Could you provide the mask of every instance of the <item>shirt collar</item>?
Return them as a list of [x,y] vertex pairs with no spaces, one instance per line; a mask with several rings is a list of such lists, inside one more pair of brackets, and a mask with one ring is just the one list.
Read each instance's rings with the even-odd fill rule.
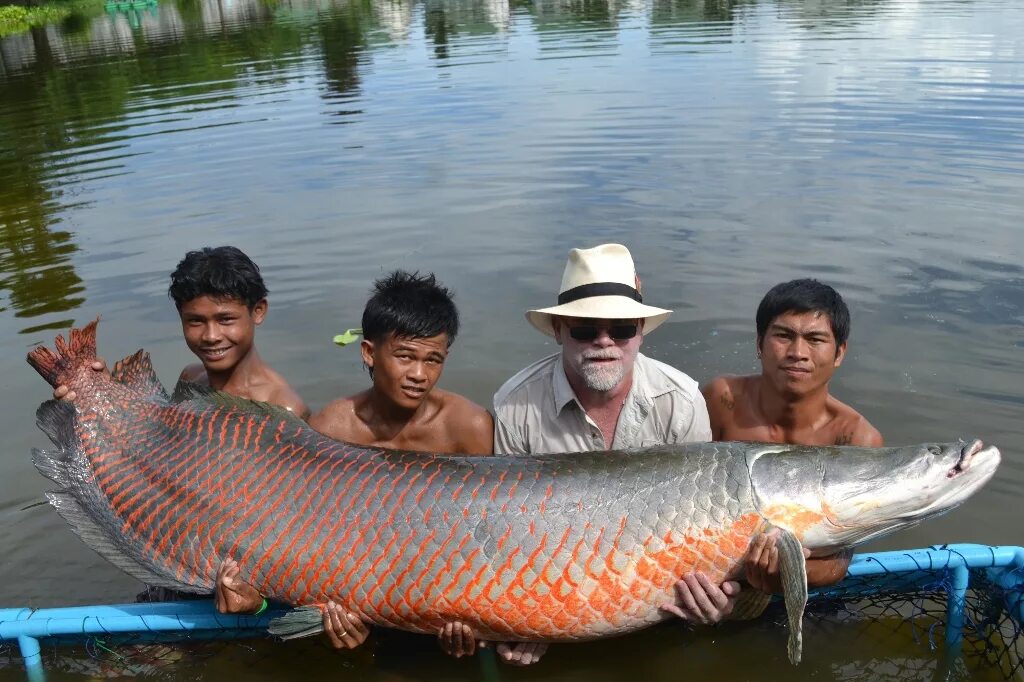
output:
[[578,403],[576,396],[568,381],[565,371],[561,353],[560,352],[553,367],[553,406],[556,414],[560,414],[567,404],[574,402]]

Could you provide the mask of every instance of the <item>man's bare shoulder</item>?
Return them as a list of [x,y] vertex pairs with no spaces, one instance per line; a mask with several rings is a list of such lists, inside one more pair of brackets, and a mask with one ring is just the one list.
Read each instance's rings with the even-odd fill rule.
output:
[[493,418],[487,410],[461,395],[435,388],[433,392],[440,401],[440,409],[436,416],[446,424],[446,428],[457,440],[460,445],[460,450],[470,454],[491,454],[493,445]]
[[308,420],[310,416],[310,411],[308,407],[299,395],[286,383],[281,383],[274,386],[269,397],[268,402],[282,407],[298,416],[304,420]]
[[184,367],[179,376],[179,381],[201,384],[208,384],[208,377],[204,366],[200,363],[194,363]]
[[880,447],[884,445],[884,441],[879,431],[862,415],[852,407],[831,396],[829,400],[829,408],[835,415],[832,421],[835,426],[835,444],[868,447]]
[[312,415],[309,420],[310,426],[324,435],[340,440],[350,440],[356,426],[361,423],[356,411],[357,404],[366,391],[349,396],[339,398],[329,403],[318,412]]
[[712,380],[701,389],[711,417],[714,424],[717,416],[718,422],[726,421],[735,411],[742,398],[749,393],[756,382],[760,380],[760,375],[723,375]]

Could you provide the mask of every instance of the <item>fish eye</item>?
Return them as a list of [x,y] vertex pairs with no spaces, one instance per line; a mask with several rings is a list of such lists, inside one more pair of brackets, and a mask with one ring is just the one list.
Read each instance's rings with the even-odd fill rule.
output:
[[933,455],[937,456],[941,456],[943,450],[939,446],[935,445],[930,445],[932,446],[928,446],[928,451]]

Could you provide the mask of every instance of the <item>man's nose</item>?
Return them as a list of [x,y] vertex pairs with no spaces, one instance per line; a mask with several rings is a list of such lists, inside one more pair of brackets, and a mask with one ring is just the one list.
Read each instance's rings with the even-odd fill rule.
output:
[[593,342],[594,345],[601,347],[615,346],[615,341],[611,338],[609,329],[605,327],[598,328],[598,333]]
[[789,344],[788,353],[791,357],[803,359],[809,356],[809,345],[805,339],[797,337]]
[[216,341],[221,337],[219,325],[213,323],[209,323],[203,326],[202,340],[207,341]]
[[427,376],[424,363],[420,362],[413,362],[410,366],[407,376],[409,380],[416,382],[424,382]]

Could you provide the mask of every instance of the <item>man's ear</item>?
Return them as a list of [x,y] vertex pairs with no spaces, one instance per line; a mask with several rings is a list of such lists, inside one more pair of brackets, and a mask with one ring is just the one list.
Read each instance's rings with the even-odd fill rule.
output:
[[553,316],[551,321],[553,333],[556,343],[560,346],[562,345],[562,341],[560,337],[560,327],[562,323],[562,319],[558,316]]
[[267,299],[263,298],[256,303],[253,307],[251,313],[255,325],[260,325],[265,318],[269,305]]
[[847,343],[845,342],[836,347],[836,355],[834,363],[834,367],[837,368],[840,366],[845,356],[847,348]]
[[373,351],[374,347],[373,342],[364,338],[360,343],[360,349],[362,360],[365,366],[371,369],[373,368]]

